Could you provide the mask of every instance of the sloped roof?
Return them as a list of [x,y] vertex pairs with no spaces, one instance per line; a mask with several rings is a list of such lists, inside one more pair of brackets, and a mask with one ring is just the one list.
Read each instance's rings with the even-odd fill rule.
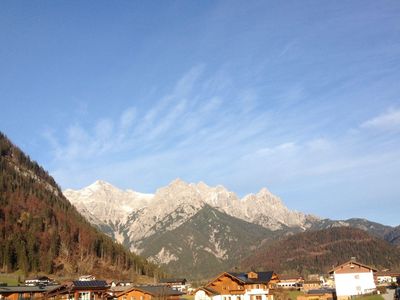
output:
[[380,271],[375,273],[376,276],[390,276],[395,277],[400,276],[400,271]]
[[182,282],[186,282],[186,279],[184,278],[162,278],[164,279],[160,279],[159,282],[162,283],[173,283]]
[[120,293],[125,291],[131,288],[133,286],[114,286],[116,287],[112,287],[111,286],[110,291],[116,293]]
[[207,295],[219,295],[220,293],[214,289],[213,289],[209,287],[201,287],[199,288],[195,291],[201,290],[205,291]]
[[77,280],[79,281],[73,281],[73,286],[76,288],[107,288],[108,286],[107,282],[104,280],[95,280],[85,281],[81,281]]
[[11,293],[41,293],[50,292],[62,286],[60,285],[49,285],[45,286],[1,286],[0,289],[0,294]]
[[270,271],[266,272],[253,272],[257,274],[257,278],[250,278],[248,277],[248,273],[240,273],[232,272],[228,272],[226,273],[233,277],[234,277],[243,282],[247,284],[267,283],[270,281],[275,273],[273,271]]
[[156,297],[163,296],[179,296],[185,294],[183,293],[168,287],[164,285],[160,286],[155,286],[147,285],[145,286],[136,286],[130,287],[121,293],[119,296],[134,290],[142,291],[142,292],[150,294]]
[[297,276],[293,275],[281,274],[278,276],[281,281],[286,280],[286,281],[291,280],[303,280],[303,277],[299,275]]
[[358,262],[352,259],[340,265],[333,268],[329,271],[329,274],[331,274],[335,272],[336,270],[340,269],[346,265],[349,264],[358,265],[358,266],[366,268],[372,270],[373,272],[377,272],[378,270],[372,267]]

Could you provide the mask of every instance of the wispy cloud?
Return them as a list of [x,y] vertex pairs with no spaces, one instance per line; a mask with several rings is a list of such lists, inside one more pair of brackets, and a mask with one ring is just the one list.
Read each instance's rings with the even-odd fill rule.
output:
[[[294,84],[276,102],[268,101],[258,95],[258,90],[234,84],[234,79],[220,71],[212,75],[206,73],[205,66],[192,68],[179,79],[166,95],[152,101],[152,107],[128,107],[112,118],[106,115],[91,122],[69,124],[63,132],[47,131],[45,135],[53,150],[54,158],[52,172],[64,187],[81,187],[99,178],[144,191],[150,192],[177,177],[192,181],[206,180],[209,184],[223,184],[234,189],[239,194],[254,192],[263,186],[268,186],[273,191],[297,189],[302,182],[317,189],[324,189],[327,183],[353,181],[367,175],[376,180],[385,165],[387,172],[396,172],[396,166],[393,162],[400,153],[400,144],[392,137],[376,143],[376,135],[371,136],[368,129],[395,129],[399,127],[400,110],[389,109],[384,113],[368,120],[360,126],[348,126],[341,133],[331,132],[326,127],[336,123],[330,123],[329,109],[321,105],[315,108],[302,100],[307,97],[306,87],[302,83]],[[298,208],[295,199],[288,203]],[[359,128],[351,133],[351,128]]]
[[373,129],[384,130],[400,130],[400,109],[394,109],[392,108],[381,114],[368,120],[361,124],[362,129],[363,128]]
[[[231,101],[226,98],[226,91],[224,87],[218,88],[216,78],[203,76],[204,66],[196,66],[178,80],[171,93],[154,102],[150,109],[145,110],[135,107],[131,107],[121,112],[119,117],[115,120],[105,118],[95,121],[90,127],[75,123],[68,126],[65,133],[46,132],[46,137],[53,149],[56,161],[75,162],[98,159],[104,156],[122,152],[141,153],[145,151],[148,155],[153,152],[184,149],[189,153],[193,152],[198,153],[200,148],[208,153],[213,150],[220,151],[227,147],[235,147],[242,142],[265,130],[269,120],[262,112],[256,111],[256,98],[254,94],[248,91],[241,92],[243,101]],[[220,93],[209,93],[210,82],[213,82],[214,90]],[[217,78],[221,80],[221,73],[217,73]],[[222,80],[222,87],[224,85],[227,80]],[[56,136],[65,136],[65,138],[56,138]]]

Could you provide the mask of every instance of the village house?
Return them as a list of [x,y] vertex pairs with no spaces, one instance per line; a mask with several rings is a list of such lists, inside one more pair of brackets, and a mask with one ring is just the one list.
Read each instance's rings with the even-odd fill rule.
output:
[[275,285],[279,288],[286,289],[300,289],[304,280],[303,279],[301,276],[280,275],[279,275],[279,282]]
[[84,280],[82,281],[78,280],[68,284],[64,284],[61,288],[57,289],[58,290],[48,292],[45,296],[49,299],[72,300],[95,300],[106,299],[109,295],[109,286],[106,281],[102,280],[96,280],[88,281]]
[[188,287],[187,280],[184,278],[166,278],[164,279],[160,279],[159,282],[161,285],[165,285],[170,287],[175,290],[177,290],[181,292],[186,292]]
[[118,295],[132,287],[133,286],[119,286],[113,285],[115,286],[110,286],[110,288],[108,292],[108,298],[115,299],[116,299]]
[[25,282],[24,282],[26,286],[46,285],[49,285],[52,281],[49,277],[45,276],[38,276],[38,277],[27,279],[26,278]]
[[397,282],[397,278],[399,278],[400,276],[400,272],[384,271],[380,271],[382,272],[376,272],[375,275],[376,281],[378,285],[387,285],[396,284]]
[[48,293],[58,290],[63,286],[59,285],[46,285],[48,286],[40,285],[36,285],[32,286],[0,286],[0,299],[5,300],[5,299],[9,300],[34,299],[41,299],[46,298]]
[[148,286],[137,286],[129,287],[120,293],[116,295],[117,296],[113,299],[117,298],[119,300],[177,300],[184,294],[181,292],[173,289],[169,287],[164,285],[154,286]]
[[276,284],[279,280],[277,275],[273,271],[267,272],[254,272],[242,273],[226,272],[221,274],[202,288],[197,289],[195,293],[195,300],[273,300],[273,295],[272,291],[276,286]]
[[109,287],[106,281],[102,280],[80,280],[78,281],[73,281],[69,289],[69,299],[82,300],[93,300],[104,299],[107,294]]
[[302,287],[302,291],[307,292],[311,290],[317,290],[321,288],[321,281],[319,279],[315,279],[313,280],[305,280],[303,283]]
[[332,269],[329,273],[333,274],[335,283],[336,293],[338,300],[347,299],[353,296],[372,293],[376,291],[376,286],[374,280],[374,273],[378,271],[376,269],[358,262],[353,258],[351,260],[340,265]]

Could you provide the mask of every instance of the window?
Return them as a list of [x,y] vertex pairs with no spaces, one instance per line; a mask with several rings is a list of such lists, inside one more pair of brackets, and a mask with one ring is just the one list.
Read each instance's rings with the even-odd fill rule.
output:
[[78,299],[81,300],[90,300],[90,292],[80,292],[79,295]]

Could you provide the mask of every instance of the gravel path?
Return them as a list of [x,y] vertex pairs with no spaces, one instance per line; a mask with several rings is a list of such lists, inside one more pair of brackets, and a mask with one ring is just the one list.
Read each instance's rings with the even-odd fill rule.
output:
[[385,300],[393,300],[394,298],[394,289],[387,289],[387,293],[381,295],[383,296]]

